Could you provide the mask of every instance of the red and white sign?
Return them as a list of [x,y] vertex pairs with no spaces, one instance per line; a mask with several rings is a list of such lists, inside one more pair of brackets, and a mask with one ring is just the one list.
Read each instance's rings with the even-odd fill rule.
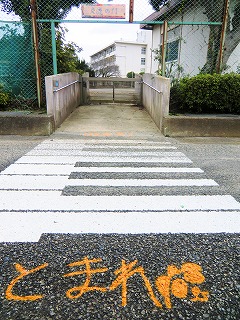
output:
[[94,5],[83,5],[81,6],[82,12],[82,18],[103,18],[114,19],[125,19],[125,16],[126,8],[124,4],[96,4]]

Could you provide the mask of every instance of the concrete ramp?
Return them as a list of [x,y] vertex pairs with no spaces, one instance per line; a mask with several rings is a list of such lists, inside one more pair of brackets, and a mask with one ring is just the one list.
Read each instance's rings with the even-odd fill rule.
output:
[[96,105],[89,105],[81,106],[75,110],[57,130],[55,134],[66,133],[97,136],[101,135],[107,137],[114,136],[126,136],[141,135],[139,136],[160,134],[160,132],[146,110],[144,108],[129,104],[98,104]]

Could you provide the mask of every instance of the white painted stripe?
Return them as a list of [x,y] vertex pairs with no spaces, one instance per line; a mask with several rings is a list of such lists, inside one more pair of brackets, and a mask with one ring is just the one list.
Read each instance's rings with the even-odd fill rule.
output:
[[240,213],[235,211],[231,212],[205,212],[164,212],[160,213],[150,212],[146,213],[142,212],[112,213],[114,212],[104,213],[97,213],[93,212],[85,213],[79,213],[71,212],[67,213],[59,212],[0,212],[0,242],[37,242],[42,233],[84,234],[90,233],[101,234],[108,234],[112,233],[123,234],[146,234],[155,233],[159,234],[166,233],[219,233],[223,232],[230,233],[239,233],[240,229]]
[[83,156],[87,157],[91,156],[91,157],[95,156],[100,157],[107,157],[111,156],[111,157],[115,156],[126,157],[132,156],[133,157],[149,157],[153,156],[158,157],[162,156],[167,157],[175,157],[186,156],[181,152],[174,152],[152,151],[153,152],[145,151],[112,151],[113,150],[103,152],[99,151],[99,152],[93,151],[89,151],[67,150],[49,150],[43,149],[45,150],[31,150],[30,152],[26,153],[26,156],[41,156],[39,157],[46,156]]
[[115,150],[122,149],[135,149],[139,150],[150,149],[156,150],[169,149],[177,149],[177,147],[170,146],[166,145],[155,146],[143,145],[136,145],[138,146],[132,145],[117,145],[119,146],[113,145],[97,145],[99,144],[93,145],[79,145],[79,144],[72,146],[74,145],[58,145],[52,144],[54,145],[48,145],[46,146],[40,145],[32,149],[33,150],[61,150],[77,150],[81,151],[84,148],[92,149],[94,150],[99,149],[97,150],[106,149],[117,149]]
[[98,186],[140,186],[145,187],[164,186],[169,186],[167,187],[176,186],[219,186],[214,180],[208,179],[71,179],[67,181],[67,185],[70,186],[93,186],[91,187]]
[[169,167],[151,167],[151,162],[148,167],[74,167],[74,165],[69,165],[47,164],[22,164],[16,163],[11,165],[0,173],[0,175],[15,175],[19,174],[22,175],[26,174],[33,175],[68,175],[72,172],[83,172],[90,173],[97,172],[106,173],[117,172],[134,173],[138,172],[145,173],[203,173],[204,171],[199,168],[193,168],[183,167],[179,168]]
[[67,176],[25,176],[27,175],[15,176],[3,175],[1,176],[0,177],[0,190],[12,189],[13,190],[19,190],[17,189],[24,190],[24,189],[31,190],[38,189],[47,190],[51,189],[58,190],[62,190],[67,184],[68,186],[68,181],[69,181]]
[[61,164],[63,165],[53,164],[20,164],[16,163],[11,165],[10,166],[0,173],[0,175],[25,175],[23,174],[30,175],[68,175],[73,171],[75,171],[74,165],[67,165]]
[[119,143],[120,144],[133,144],[137,145],[141,144],[164,145],[171,144],[170,142],[162,141],[144,140],[143,138],[142,140],[136,139],[110,139],[112,138],[106,139],[97,139],[91,138],[93,139],[83,138],[85,137],[81,138],[78,137],[78,139],[70,139],[72,140],[66,139],[56,139],[46,140],[42,141],[39,145],[58,145],[56,144],[63,145],[61,144],[68,145],[91,144],[95,143],[97,145],[98,143],[111,144]]
[[164,163],[192,163],[192,161],[185,156],[179,157],[178,156],[174,157],[158,157],[160,156],[152,157],[153,156],[145,157],[124,157],[126,158],[119,157],[105,156],[107,157],[99,156],[94,157],[90,156],[89,157],[83,156],[28,156],[23,156],[14,163],[38,163],[47,164],[45,163],[54,164],[71,164],[75,165],[76,162],[99,162],[100,167],[102,162],[142,162],[149,163],[153,162]]
[[128,211],[155,211],[162,211],[183,210],[181,211],[192,210],[240,210],[240,204],[231,195],[214,195],[210,196],[206,195],[202,196],[60,196],[61,192],[55,191],[0,191],[0,211],[35,210],[39,211],[44,210],[50,211],[54,210],[59,211]]
[[96,145],[94,146],[90,145],[92,146],[85,146],[86,148],[91,149],[107,149],[105,148],[112,149],[133,149],[142,150],[147,149],[146,151],[147,153],[148,149],[158,150],[167,149],[177,149],[177,147],[169,146],[150,146],[146,145],[134,146],[121,146],[123,145],[117,146],[100,146]]

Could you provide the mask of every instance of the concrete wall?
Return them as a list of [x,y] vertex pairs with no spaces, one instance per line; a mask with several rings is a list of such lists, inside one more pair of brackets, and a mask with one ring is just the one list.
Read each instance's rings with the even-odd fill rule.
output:
[[51,135],[54,131],[54,121],[53,116],[49,116],[44,114],[24,114],[24,112],[0,112],[0,135],[6,135],[39,136],[45,136]]
[[190,116],[170,116],[164,117],[163,121],[162,132],[165,136],[176,137],[240,137],[240,116],[234,116],[208,115],[192,115]]
[[[170,86],[170,79],[159,76],[152,74],[144,74],[143,77],[142,102],[142,103],[159,129],[162,130],[162,125],[163,117],[167,116],[169,113]],[[152,89],[155,88],[156,90]]]
[[[81,104],[82,92],[82,87],[78,81],[81,81],[81,77],[78,73],[73,72],[67,73],[54,75],[45,77],[46,90],[47,108],[47,115],[53,115],[54,118],[55,128],[59,127],[64,120],[71,114],[73,110]],[[77,82],[71,85],[69,85],[74,82]]]

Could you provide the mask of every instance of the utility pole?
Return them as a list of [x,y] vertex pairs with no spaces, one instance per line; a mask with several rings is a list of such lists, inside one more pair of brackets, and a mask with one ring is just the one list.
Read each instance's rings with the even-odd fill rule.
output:
[[132,23],[133,21],[134,7],[134,0],[129,0],[129,22]]
[[39,109],[41,107],[42,99],[41,79],[40,61],[39,54],[39,45],[38,38],[37,23],[36,19],[37,13],[36,15],[37,9],[36,0],[30,0],[30,6],[32,22],[32,31],[33,37],[34,51],[35,67],[36,71],[37,87],[37,93],[38,105]]
[[220,41],[219,56],[217,68],[217,73],[221,73],[223,60],[223,54],[225,42],[226,30],[228,21],[229,7],[230,0],[225,0],[224,14],[223,15],[222,28]]

